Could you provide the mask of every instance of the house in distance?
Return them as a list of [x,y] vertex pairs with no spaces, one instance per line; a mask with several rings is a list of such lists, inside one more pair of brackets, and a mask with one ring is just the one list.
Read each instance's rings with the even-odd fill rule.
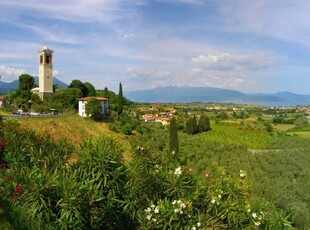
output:
[[102,111],[101,113],[106,116],[108,114],[109,110],[108,100],[107,98],[99,97],[86,97],[82,98],[79,98],[78,101],[78,110],[79,115],[83,117],[87,117],[87,115],[85,111],[85,107],[88,101],[93,98],[99,101],[101,105]]

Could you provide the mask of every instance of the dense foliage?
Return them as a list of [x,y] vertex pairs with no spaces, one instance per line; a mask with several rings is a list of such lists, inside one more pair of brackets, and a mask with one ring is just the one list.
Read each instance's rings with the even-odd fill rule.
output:
[[[258,228],[285,229],[290,225],[286,217],[271,207],[261,202],[254,202],[249,199],[246,172],[241,170],[238,178],[231,178],[224,169],[214,164],[207,163],[209,170],[202,177],[195,173],[188,167],[182,164],[177,155],[163,154],[152,146],[142,145],[135,145],[134,153],[129,164],[125,165],[122,160],[122,151],[118,144],[113,139],[106,137],[96,140],[87,140],[81,144],[79,149],[74,150],[69,143],[62,141],[56,144],[48,134],[38,134],[33,131],[21,129],[16,121],[8,119],[4,123],[4,127],[0,130],[1,147],[0,190],[5,209],[4,214],[7,218],[0,223],[7,229],[138,229],[195,229],[216,228],[241,229],[247,228],[252,229]],[[73,151],[77,152],[79,158],[74,160],[72,156]],[[137,139],[136,143],[144,140]]]

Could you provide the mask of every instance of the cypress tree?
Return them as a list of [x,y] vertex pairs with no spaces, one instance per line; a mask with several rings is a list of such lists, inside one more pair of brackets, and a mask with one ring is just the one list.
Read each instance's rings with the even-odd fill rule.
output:
[[122,88],[122,84],[120,82],[119,87],[118,102],[117,110],[118,114],[119,115],[123,113],[123,107],[124,101]]
[[206,130],[204,131],[208,131],[212,129],[211,128],[210,121],[208,117],[205,118],[206,126]]
[[105,87],[104,90],[104,97],[108,99],[109,99],[109,92],[107,87]]
[[194,115],[192,120],[193,134],[199,133],[198,132],[198,127],[197,122],[196,115]]
[[198,123],[198,128],[199,132],[203,132],[211,130],[210,129],[210,122],[208,117],[204,115],[201,115]]
[[176,154],[179,152],[178,139],[177,128],[176,119],[174,118],[173,117],[170,123],[170,135],[169,150],[171,154],[174,150],[175,155]]
[[190,116],[186,121],[186,126],[185,124],[186,128],[186,133],[190,135],[193,134],[192,125],[192,119]]
[[204,115],[201,115],[198,122],[198,132],[204,132],[206,128],[205,126],[205,122]]

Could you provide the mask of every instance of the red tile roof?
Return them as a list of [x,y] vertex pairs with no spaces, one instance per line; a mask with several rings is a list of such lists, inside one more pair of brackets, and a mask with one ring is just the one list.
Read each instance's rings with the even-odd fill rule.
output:
[[108,99],[107,98],[99,97],[83,97],[85,98],[80,98],[77,100],[82,101],[87,101],[93,98],[98,100],[101,101],[108,101]]

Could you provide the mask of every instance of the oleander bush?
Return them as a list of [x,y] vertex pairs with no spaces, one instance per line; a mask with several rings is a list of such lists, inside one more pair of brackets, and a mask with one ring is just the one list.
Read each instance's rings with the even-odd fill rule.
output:
[[[116,141],[109,137],[103,137],[97,140],[85,140],[78,149],[74,149],[67,141],[54,142],[48,134],[39,134],[31,130],[21,129],[16,121],[7,119],[0,131],[1,156],[0,179],[0,192],[4,210],[7,222],[2,225],[9,229],[194,229],[285,229],[291,226],[287,216],[264,202],[253,201],[249,198],[246,172],[241,170],[238,178],[233,178],[227,174],[223,168],[215,164],[208,165],[210,170],[202,176],[195,174],[191,168],[182,165],[178,154],[164,154],[147,147],[135,146],[131,161],[127,164],[123,164],[122,149]],[[74,152],[79,156],[76,162],[71,159]]]

